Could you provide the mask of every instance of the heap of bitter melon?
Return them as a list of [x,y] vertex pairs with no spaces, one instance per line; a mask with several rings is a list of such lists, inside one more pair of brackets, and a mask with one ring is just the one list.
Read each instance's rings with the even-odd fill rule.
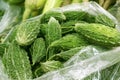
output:
[[[53,71],[64,67],[63,64],[82,49],[87,46],[92,45],[100,46],[100,48],[105,47],[106,49],[111,48],[118,46],[120,46],[120,33],[115,27],[116,23],[107,16],[102,14],[103,15],[94,16],[84,11],[74,10],[67,10],[56,9],[49,11],[35,18],[30,19],[26,21],[24,21],[15,26],[12,31],[8,34],[0,45],[0,54],[2,58],[5,69],[10,79],[15,80],[23,80],[32,79],[40,76],[47,72]],[[80,55],[85,59],[87,59],[84,57],[89,57],[84,55]],[[87,17],[86,19],[86,15],[90,17]],[[102,17],[97,17],[100,16]]]

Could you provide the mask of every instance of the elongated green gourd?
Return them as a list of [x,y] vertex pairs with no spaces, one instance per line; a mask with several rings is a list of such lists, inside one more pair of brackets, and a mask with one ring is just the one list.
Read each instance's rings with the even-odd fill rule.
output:
[[51,17],[48,23],[47,29],[46,32],[46,37],[45,35],[46,42],[48,46],[54,41],[60,39],[62,37],[61,32],[61,27],[59,23],[55,18]]
[[44,58],[46,54],[46,51],[45,42],[43,38],[37,38],[34,42],[31,48],[32,50],[31,54],[32,52],[32,62],[33,66],[36,62],[38,62]]
[[19,44],[18,46],[15,42],[12,42],[9,47],[7,51],[3,56],[3,59],[2,60],[5,67],[5,69],[9,77],[9,79],[14,80],[25,80],[32,79],[32,75],[31,68],[28,56],[27,57],[27,52],[21,48],[20,48]]
[[[46,29],[46,33],[45,37],[46,41],[46,45],[49,46],[52,42],[61,38],[62,36],[61,31],[61,27],[59,23],[55,18],[51,17],[48,23],[48,25]],[[50,50],[49,52],[49,56],[51,56],[55,53],[52,52],[55,50]]]
[[77,48],[73,48],[69,50],[61,52],[57,54],[56,54],[49,58],[49,60],[54,60],[63,61],[67,61],[69,59],[82,49],[84,47],[75,47]]
[[57,61],[53,61],[55,60],[51,61],[47,61],[43,63],[41,63],[41,69],[45,72],[47,72],[57,70],[63,67],[63,64],[61,62]]
[[68,50],[72,48],[83,46],[86,46],[87,44],[87,43],[82,36],[79,36],[79,35],[75,33],[76,34],[70,34],[66,35],[58,40],[55,41],[51,43],[51,46],[50,44],[49,49],[55,48],[59,48],[63,50]]
[[36,38],[40,30],[40,25],[39,21],[35,20],[33,21],[28,21],[22,22],[19,26],[18,24],[17,34],[16,32],[16,37],[15,37],[18,44],[22,46],[26,46],[31,44]]
[[52,10],[45,12],[47,13],[42,14],[41,19],[40,18],[41,23],[45,23],[48,22],[51,17],[54,17],[56,20],[61,21],[65,20],[66,18],[62,11],[56,9],[52,9]]
[[88,13],[80,9],[81,8],[78,4],[76,5],[72,4],[70,5],[59,8],[63,13],[65,15],[66,19],[66,21],[73,20],[83,20],[84,18],[87,14]]
[[76,24],[75,28],[76,32],[77,32],[81,35],[85,36],[87,40],[91,43],[98,45],[100,45],[106,47],[110,47],[119,46],[120,44],[120,32],[114,28],[111,28],[111,27],[100,24],[95,23],[89,24],[85,24],[79,23],[77,24]]
[[63,12],[66,17],[66,20],[83,20],[85,16],[87,13],[83,11],[77,10],[71,10]]

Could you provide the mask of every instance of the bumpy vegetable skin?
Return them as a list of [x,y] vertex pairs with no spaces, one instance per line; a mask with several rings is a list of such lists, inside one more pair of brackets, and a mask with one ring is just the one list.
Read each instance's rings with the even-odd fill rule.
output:
[[77,32],[81,35],[85,36],[87,40],[91,43],[99,45],[106,47],[110,47],[119,46],[120,44],[120,32],[114,28],[111,28],[111,27],[100,24],[95,23],[87,24],[77,23],[79,24],[76,24],[75,28],[76,32]]
[[27,52],[21,48],[20,47],[17,43],[16,45],[16,42],[12,42],[9,47],[6,53],[4,54],[2,59],[7,73],[8,74],[10,79],[13,80],[23,80],[32,79],[32,74],[31,67],[29,59],[27,55]]

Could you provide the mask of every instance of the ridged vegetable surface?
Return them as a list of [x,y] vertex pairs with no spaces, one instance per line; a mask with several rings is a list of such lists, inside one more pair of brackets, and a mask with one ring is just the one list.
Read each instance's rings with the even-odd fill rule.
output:
[[45,42],[43,38],[37,38],[34,42],[31,48],[32,52],[31,51],[32,58],[32,62],[33,66],[36,62],[38,62],[44,58],[46,54],[46,51]]
[[87,43],[82,36],[79,36],[79,35],[75,33],[76,34],[70,34],[66,35],[58,40],[55,41],[51,43],[52,44],[48,47],[51,48],[59,48],[63,50],[68,50],[72,48],[83,46],[86,46],[87,44]]
[[40,28],[39,21],[35,20],[33,21],[27,21],[23,22],[19,25],[18,26],[17,32],[16,35],[16,40],[19,45],[24,46],[29,45],[36,39],[38,34],[40,30]]
[[79,24],[76,24],[75,28],[76,32],[81,33],[79,34],[85,36],[87,40],[91,43],[98,44],[96,45],[101,45],[105,47],[115,46],[119,46],[120,44],[120,32],[115,29],[116,28],[111,28],[111,27],[100,24],[95,23],[89,24],[77,23]]
[[12,42],[9,47],[7,52],[3,55],[3,59],[2,59],[7,73],[8,73],[10,79],[13,80],[25,80],[32,79],[32,75],[31,68],[28,56],[27,57],[27,52],[21,48],[18,46],[20,45],[18,45],[14,42]]

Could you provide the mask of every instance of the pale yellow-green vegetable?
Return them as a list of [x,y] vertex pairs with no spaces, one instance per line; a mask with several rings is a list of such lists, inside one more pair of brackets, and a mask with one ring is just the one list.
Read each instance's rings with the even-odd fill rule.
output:
[[38,10],[39,9],[43,8],[44,4],[45,4],[46,0],[25,0],[25,10],[23,16],[23,20],[25,20],[30,17],[31,13]]
[[60,7],[62,3],[64,0],[47,0],[45,6],[43,10],[43,14],[44,13],[53,8]]

